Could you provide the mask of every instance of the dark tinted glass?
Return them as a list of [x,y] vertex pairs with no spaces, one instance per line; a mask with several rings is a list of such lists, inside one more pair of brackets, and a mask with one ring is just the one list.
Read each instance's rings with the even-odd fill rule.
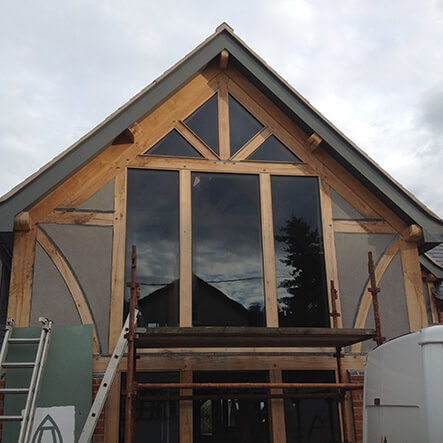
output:
[[196,149],[175,130],[173,130],[169,133],[153,147],[145,153],[149,155],[162,156],[196,157],[202,158],[202,156]]
[[280,326],[312,326],[325,327],[329,326],[327,310],[327,294],[325,280],[323,244],[321,225],[318,183],[316,178],[306,177],[296,177],[275,176],[271,177],[277,284],[277,291]]
[[259,194],[258,176],[225,174],[192,173],[193,265],[193,324],[197,326],[205,325],[220,326],[264,326],[264,301]]
[[[193,391],[198,398],[193,403],[194,443],[220,443],[224,442],[235,443],[269,443],[269,433],[268,406],[265,392],[241,390],[219,390],[202,389]],[[212,383],[217,382],[254,382],[268,382],[267,372],[256,372],[194,372],[194,382]],[[252,395],[256,398],[244,398]],[[259,398],[261,393],[263,397]]]
[[[134,443],[142,443],[149,441],[160,443],[179,443],[179,402],[176,400],[170,400],[166,399],[167,396],[178,396],[179,392],[173,389],[157,390],[144,390],[138,394],[135,404],[135,428]],[[179,374],[174,372],[161,372],[157,373],[136,373],[136,381],[142,383],[175,383],[179,382]],[[122,395],[120,403],[120,432],[119,441],[124,443],[125,417],[125,409],[126,397]],[[126,374],[122,374],[122,391],[126,390]],[[165,399],[158,399],[159,396],[165,396]],[[158,397],[153,400],[152,397]]]
[[219,153],[218,130],[218,103],[217,94],[216,94],[204,104],[183,122],[206,143],[214,152]]
[[[126,281],[130,281],[131,247],[135,244],[137,248],[137,277],[140,284],[140,296],[139,305],[145,323],[151,326],[178,326],[179,258],[179,201],[178,172],[172,171],[133,170],[128,170],[126,251]],[[127,312],[129,292],[126,288],[125,301],[125,312]]]
[[235,154],[241,147],[263,128],[263,125],[257,120],[237,101],[233,97],[229,95],[229,112],[230,134],[230,148],[231,156]]
[[[285,389],[285,394],[290,395],[294,394],[294,398],[288,398],[284,399],[285,411],[286,437],[286,442],[309,443],[337,443],[341,441],[340,436],[339,420],[337,398],[330,395],[330,392],[326,393],[324,398],[309,398],[310,394],[318,395],[326,390],[316,389]],[[335,383],[334,373],[331,371],[283,371],[283,383]],[[300,394],[304,394],[306,398],[300,398]]]
[[254,152],[248,158],[248,160],[268,161],[289,162],[301,162],[301,160],[280,142],[276,137],[272,135]]

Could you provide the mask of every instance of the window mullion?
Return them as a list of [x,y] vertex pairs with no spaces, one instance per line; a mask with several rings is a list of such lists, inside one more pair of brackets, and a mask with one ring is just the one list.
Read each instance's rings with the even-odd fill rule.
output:
[[[337,298],[336,303],[337,311],[341,315],[337,317],[337,323],[339,328],[343,327],[341,311],[341,307],[339,285],[338,272],[335,247],[335,239],[333,225],[332,205],[329,185],[323,180],[319,178],[319,185],[321,208],[321,216],[323,232],[323,237],[325,268],[328,292],[328,301],[329,311],[331,311],[332,304],[331,295],[331,281],[334,281],[334,285],[337,292]],[[333,327],[333,317],[330,317],[330,327]]]
[[230,143],[229,112],[228,95],[227,80],[226,76],[222,75],[219,79],[218,104],[218,119],[219,141],[219,154],[221,159],[225,160],[230,158]]
[[191,195],[191,172],[188,170],[181,170],[180,173],[180,247],[180,285],[179,308],[179,323],[180,327],[188,327],[192,326],[192,246]]
[[279,327],[278,316],[277,298],[276,277],[274,239],[272,212],[271,183],[271,179],[270,174],[260,174],[260,190],[261,212],[262,234],[264,279],[265,293],[266,327]]

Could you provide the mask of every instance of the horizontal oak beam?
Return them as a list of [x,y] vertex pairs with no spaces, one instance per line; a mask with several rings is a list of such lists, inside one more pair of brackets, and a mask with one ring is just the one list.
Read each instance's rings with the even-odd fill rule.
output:
[[333,222],[334,232],[345,233],[390,233],[394,234],[397,232],[387,222],[383,221],[365,221],[343,220],[338,220]]

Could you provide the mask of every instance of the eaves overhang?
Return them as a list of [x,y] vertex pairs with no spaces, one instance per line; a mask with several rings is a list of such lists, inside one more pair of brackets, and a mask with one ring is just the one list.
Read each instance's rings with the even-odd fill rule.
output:
[[14,217],[47,194],[109,146],[115,138],[127,128],[142,118],[196,73],[202,70],[225,48],[230,54],[230,60],[271,100],[292,118],[308,134],[315,132],[323,139],[322,147],[408,224],[418,224],[423,230],[425,248],[443,241],[443,221],[425,207],[386,173],[362,151],[348,139],[236,36],[228,25],[222,24],[216,32],[178,63],[113,114],[101,124],[34,175],[0,199],[0,232],[12,231]]

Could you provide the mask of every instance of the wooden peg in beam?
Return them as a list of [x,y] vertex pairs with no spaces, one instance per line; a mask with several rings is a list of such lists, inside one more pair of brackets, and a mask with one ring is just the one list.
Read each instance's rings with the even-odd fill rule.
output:
[[227,68],[228,64],[229,56],[229,52],[225,49],[223,49],[220,54],[220,57],[219,66],[221,70],[225,70]]
[[31,230],[31,218],[29,212],[25,211],[20,213],[15,217],[14,222],[14,230],[16,231],[27,232]]
[[422,241],[423,239],[423,233],[421,227],[415,224],[412,224],[405,229],[402,234],[405,241],[418,243]]
[[322,141],[323,141],[321,137],[315,133],[313,133],[307,140],[305,144],[306,149],[311,152],[313,152],[318,148]]

